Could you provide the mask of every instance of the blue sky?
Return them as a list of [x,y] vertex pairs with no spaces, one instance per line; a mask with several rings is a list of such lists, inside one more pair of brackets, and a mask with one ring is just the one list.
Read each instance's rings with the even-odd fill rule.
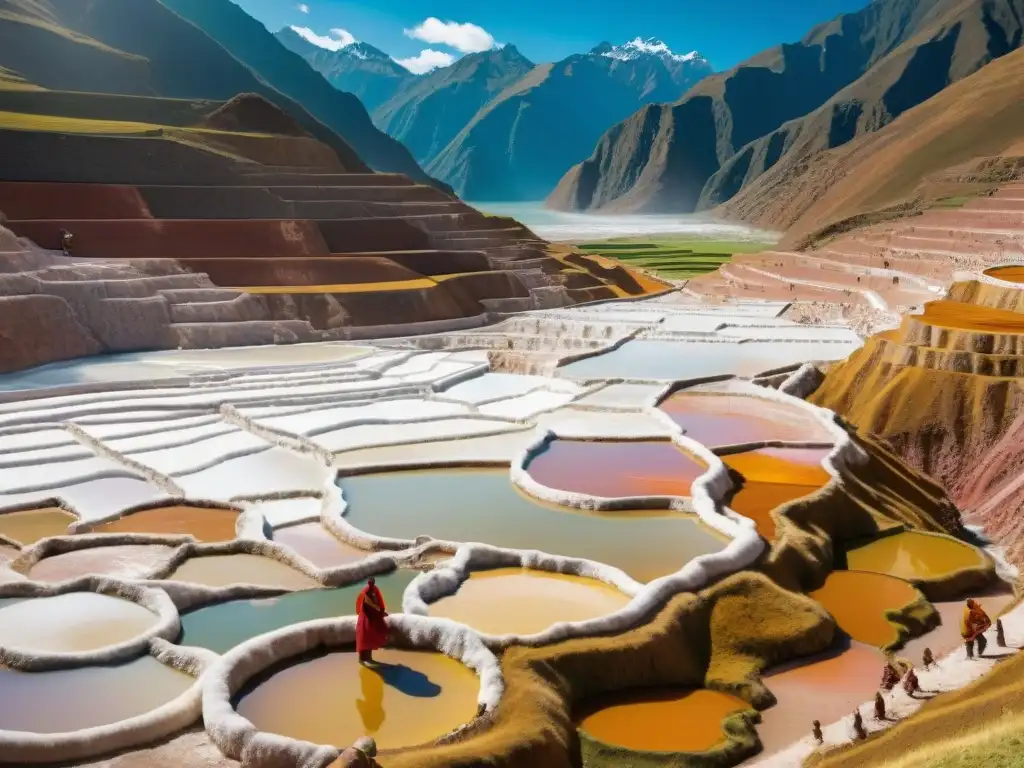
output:
[[421,34],[433,43],[404,34],[404,30],[414,30],[429,18],[479,27],[499,43],[514,43],[524,55],[536,62],[554,61],[589,49],[604,40],[617,44],[638,37],[660,37],[678,54],[698,49],[717,70],[726,69],[773,44],[797,41],[816,23],[865,6],[868,0],[512,0],[366,0],[362,2],[336,0],[233,0],[273,31],[291,25],[309,28],[319,35],[330,36],[330,29],[341,29],[399,59],[417,57],[426,49],[451,56],[462,55],[457,46],[472,48],[480,33],[468,27],[455,28],[449,38],[457,44],[436,41],[439,35]]

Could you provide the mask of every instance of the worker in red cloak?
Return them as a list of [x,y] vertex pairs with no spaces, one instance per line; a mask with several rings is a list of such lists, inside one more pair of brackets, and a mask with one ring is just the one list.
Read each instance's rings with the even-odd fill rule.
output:
[[388,630],[386,619],[387,614],[385,603],[381,592],[375,585],[375,580],[370,578],[365,588],[360,592],[356,602],[357,621],[356,632],[356,649],[358,653],[360,663],[373,663],[372,651],[381,648],[387,642]]

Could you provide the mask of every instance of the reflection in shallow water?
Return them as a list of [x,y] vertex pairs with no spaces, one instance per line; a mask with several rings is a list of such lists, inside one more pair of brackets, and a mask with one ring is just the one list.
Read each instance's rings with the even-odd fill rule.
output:
[[216,508],[204,508],[185,505],[177,505],[139,511],[97,526],[91,531],[95,533],[128,533],[192,535],[200,542],[217,542],[233,540],[236,536],[236,524],[239,513],[235,510]]
[[629,598],[614,588],[594,579],[518,568],[505,568],[473,573],[454,595],[443,598],[430,606],[429,615],[456,620],[487,634],[530,634],[543,631],[556,622],[588,620],[619,610],[629,602]]
[[434,470],[423,472],[398,472],[348,477],[340,480],[348,506],[345,518],[358,529],[377,535],[411,539],[422,534],[453,541],[474,541],[517,549],[537,549],[556,554],[591,559],[617,566],[642,582],[676,571],[697,555],[720,551],[728,543],[704,527],[693,517],[677,513],[659,512],[586,513],[539,504],[512,487],[507,470]]
[[813,441],[830,442],[833,438],[817,419],[800,407],[752,396],[690,392],[685,391],[674,394],[660,404],[659,408],[667,413],[692,438],[710,447],[776,440],[783,441]]
[[[316,589],[292,593],[280,597],[250,600],[235,600],[210,606],[184,614],[181,618],[183,633],[178,644],[198,646],[222,653],[251,638],[289,625],[311,620],[355,614],[355,598],[364,585],[364,581],[349,586],[332,589]],[[419,574],[416,570],[398,570],[388,574],[375,576],[376,584],[381,591],[389,613],[401,613],[402,595],[406,586]]]
[[608,498],[619,498],[639,496],[689,496],[691,483],[708,469],[705,464],[668,441],[590,441],[557,439],[552,441],[530,461],[527,470],[535,481],[550,488]]
[[896,640],[897,634],[896,628],[885,619],[884,612],[905,607],[920,597],[916,589],[903,580],[876,573],[853,571],[836,571],[830,573],[821,589],[812,592],[808,595],[819,602],[835,619],[840,628],[855,640],[873,646],[882,647]]
[[894,535],[881,537],[866,545],[849,551],[846,556],[849,569],[878,572],[909,580],[936,578],[962,569],[977,567],[986,562],[983,554],[971,546],[948,537],[916,532],[902,532]]
[[474,673],[459,662],[437,653],[402,651],[383,649],[373,655],[381,664],[368,668],[359,665],[355,652],[331,652],[278,667],[248,685],[237,703],[238,712],[261,730],[318,743],[347,747],[360,736],[372,736],[382,750],[428,743],[469,721],[475,716],[479,683]]
[[636,750],[675,752],[701,752],[709,750],[724,739],[722,721],[732,713],[751,709],[750,705],[737,697],[714,691],[701,689],[692,691],[672,690],[638,691],[615,696],[602,706],[592,709],[580,722],[579,728],[600,742]]
[[87,575],[102,575],[121,579],[143,578],[173,554],[174,548],[161,545],[120,545],[109,547],[94,547],[76,550],[44,558],[33,565],[28,575],[32,580],[54,582],[72,579]]
[[47,537],[65,535],[69,525],[78,521],[76,516],[58,507],[36,509],[0,514],[0,534],[27,546]]
[[171,580],[196,583],[212,587],[221,587],[233,584],[249,584],[297,589],[312,589],[320,586],[316,581],[291,567],[269,557],[249,554],[233,554],[193,557],[183,563],[167,578]]
[[136,638],[158,622],[158,616],[144,607],[128,600],[90,592],[74,592],[52,597],[24,599],[0,600],[0,646],[33,651],[64,652],[81,652],[117,644]]
[[274,541],[289,547],[319,568],[327,568],[361,560],[374,553],[359,549],[343,542],[326,530],[320,522],[313,522],[275,529],[273,536]]
[[828,454],[830,449],[781,449],[767,448],[722,457],[725,464],[743,476],[744,484],[728,503],[731,508],[754,521],[760,535],[769,540],[774,540],[776,533],[776,525],[771,513],[779,506],[814,493],[830,481],[831,477],[820,464]]
[[148,655],[129,663],[111,667],[90,667],[33,673],[20,672],[0,667],[0,729],[44,733],[60,733],[114,723],[149,712],[181,695],[195,682],[192,677],[162,664]]

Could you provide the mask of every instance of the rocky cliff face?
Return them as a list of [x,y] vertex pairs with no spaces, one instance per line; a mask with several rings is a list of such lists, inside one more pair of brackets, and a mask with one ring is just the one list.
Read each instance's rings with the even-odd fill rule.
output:
[[501,48],[465,56],[452,65],[404,82],[393,96],[373,109],[372,115],[377,126],[406,145],[420,163],[427,165],[444,149],[488,102],[521,78],[535,66],[512,45]]
[[653,212],[660,211],[689,212],[722,203],[780,162],[798,167],[811,153],[842,145],[859,135],[876,129],[1020,43],[1021,1],[1013,0],[878,0],[860,12],[844,15],[811,31],[801,42],[768,50],[730,71],[704,80],[676,104],[649,106],[604,134],[591,157],[567,173],[548,202],[554,207],[572,210],[603,208]]
[[428,172],[450,183],[462,197],[472,200],[535,200],[545,198],[565,170],[585,157],[606,127],[624,119],[641,104],[674,99],[711,72],[709,64],[696,54],[673,54],[662,42],[641,40],[621,46],[600,45],[587,54],[575,55],[557,63],[539,65],[483,106],[428,166]]
[[286,48],[299,55],[334,87],[357,97],[367,110],[371,112],[394,95],[399,89],[415,80],[415,76],[382,51],[364,42],[357,42],[335,51],[324,49],[309,42],[289,26],[274,35]]

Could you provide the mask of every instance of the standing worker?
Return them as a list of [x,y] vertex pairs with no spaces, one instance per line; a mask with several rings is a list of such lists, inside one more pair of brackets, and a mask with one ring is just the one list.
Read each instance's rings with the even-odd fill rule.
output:
[[381,648],[386,642],[388,634],[388,629],[386,621],[387,612],[383,597],[379,589],[375,585],[375,579],[370,577],[366,586],[359,595],[356,602],[357,619],[356,632],[356,648],[361,664],[373,663],[372,651]]
[[70,256],[73,237],[72,233],[65,229],[61,229],[60,236],[61,248],[63,252],[64,256]]
[[991,627],[990,619],[979,603],[972,599],[967,599],[961,622],[961,634],[964,640],[968,659],[974,659],[974,646],[976,640],[978,647],[978,655],[983,656],[987,643],[983,633]]

